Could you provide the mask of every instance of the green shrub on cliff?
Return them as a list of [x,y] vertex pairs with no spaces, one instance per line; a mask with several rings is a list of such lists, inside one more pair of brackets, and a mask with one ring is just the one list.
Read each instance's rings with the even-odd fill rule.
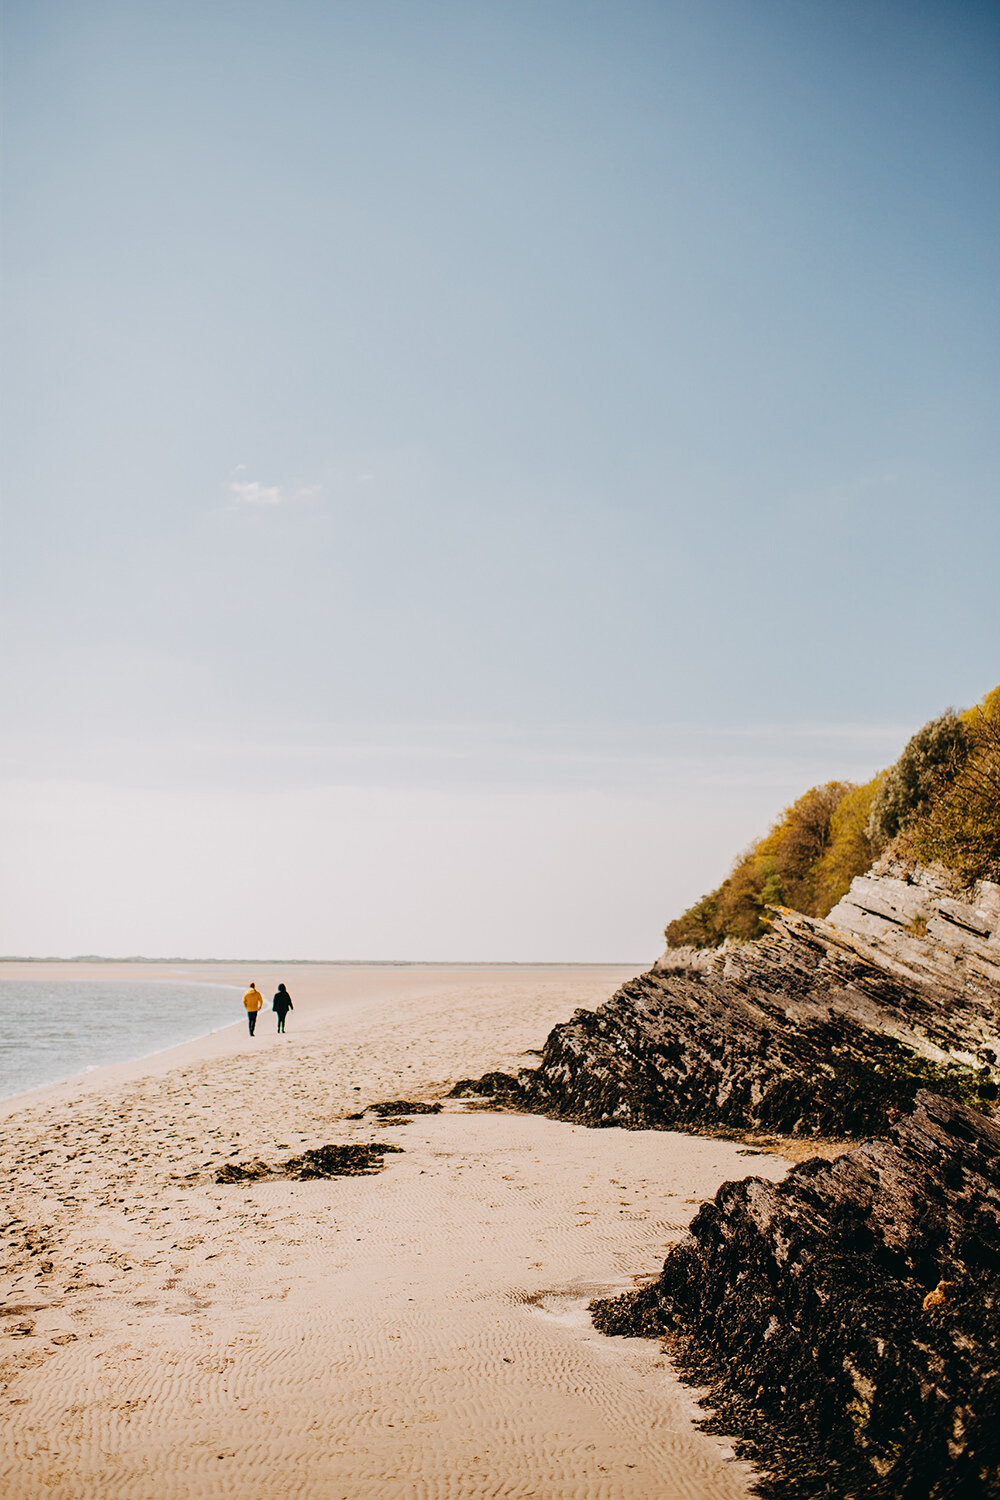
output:
[[998,687],[978,706],[961,717],[965,736],[965,753],[961,764],[952,777],[941,784],[937,795],[900,835],[900,851],[923,863],[938,863],[955,872],[966,885],[981,879],[1000,880],[1000,691]]
[[868,835],[875,853],[881,852],[898,833],[929,807],[944,786],[954,780],[968,753],[968,732],[965,725],[950,708],[943,715],[927,724],[909,740],[897,762],[886,773],[873,803],[868,828]]

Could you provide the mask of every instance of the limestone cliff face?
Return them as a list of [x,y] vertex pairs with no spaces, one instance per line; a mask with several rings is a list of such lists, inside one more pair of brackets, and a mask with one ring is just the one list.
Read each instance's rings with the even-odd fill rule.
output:
[[977,1102],[996,1098],[1000,1047],[1000,887],[981,887],[971,905],[923,872],[864,876],[825,921],[778,910],[771,933],[762,940],[708,951],[668,950],[651,971],[629,982],[596,1012],[580,1010],[549,1034],[538,1068],[493,1086],[521,1106],[593,1125],[700,1128],[717,1127],[802,1133],[877,1134],[909,1107],[921,1084]]
[[719,1415],[710,1426],[742,1435],[742,1447],[773,1473],[762,1493],[776,1497],[941,1497],[1000,1496],[1000,1126],[979,1112],[922,1091],[915,1111],[887,1134],[831,1162],[815,1159],[793,1169],[780,1185],[756,1178],[726,1184],[697,1214],[687,1238],[672,1250],[654,1284],[592,1308],[597,1327],[610,1334],[667,1335],[682,1369],[711,1391],[707,1399]]
[[878,964],[910,977],[958,987],[984,988],[995,996],[1000,989],[1000,885],[985,880],[959,900],[941,873],[889,864],[854,879],[848,893],[826,917],[826,926],[855,937],[858,951],[866,951]]

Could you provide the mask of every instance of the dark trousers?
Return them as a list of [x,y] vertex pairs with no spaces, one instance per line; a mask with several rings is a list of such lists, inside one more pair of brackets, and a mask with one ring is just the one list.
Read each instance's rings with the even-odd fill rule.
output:
[[247,1011],[249,1031],[250,1036],[254,1035],[258,1011]]
[[284,1033],[287,1011],[277,1011],[277,1029],[278,1033]]

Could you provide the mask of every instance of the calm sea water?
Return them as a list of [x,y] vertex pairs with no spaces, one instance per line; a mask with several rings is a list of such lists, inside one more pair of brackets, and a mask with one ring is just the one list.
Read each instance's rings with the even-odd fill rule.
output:
[[0,979],[0,1097],[6,1097],[107,1064],[134,1060],[187,1041],[243,1019],[239,986],[149,979],[141,981],[74,979],[70,980],[28,979],[15,981]]

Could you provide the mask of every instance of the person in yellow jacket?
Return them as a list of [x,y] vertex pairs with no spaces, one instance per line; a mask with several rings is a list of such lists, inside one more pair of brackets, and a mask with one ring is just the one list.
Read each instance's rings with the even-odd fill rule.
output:
[[263,1005],[263,999],[252,981],[243,998],[243,1002],[246,1009],[250,1036],[254,1036],[257,1017]]

